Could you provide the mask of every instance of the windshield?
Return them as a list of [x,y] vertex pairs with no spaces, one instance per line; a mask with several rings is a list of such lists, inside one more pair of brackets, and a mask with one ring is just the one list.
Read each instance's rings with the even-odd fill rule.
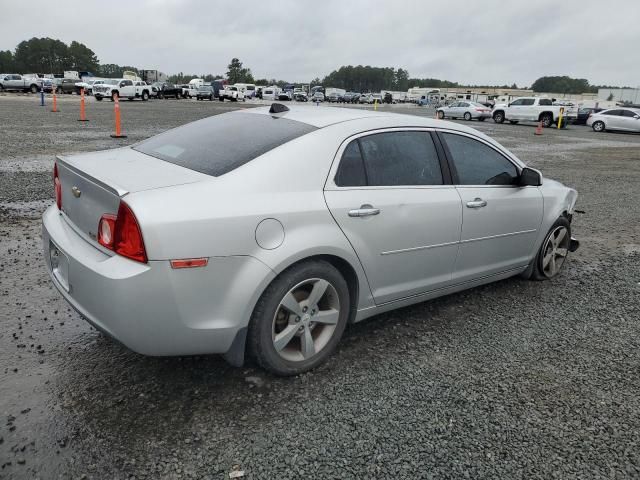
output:
[[[296,138],[316,130],[313,126],[300,122],[268,115],[238,112],[227,114],[215,115],[166,132],[151,138],[132,147],[135,150],[162,160],[215,177],[223,175],[271,150]],[[239,142],[236,134],[240,131],[252,131],[251,142]]]

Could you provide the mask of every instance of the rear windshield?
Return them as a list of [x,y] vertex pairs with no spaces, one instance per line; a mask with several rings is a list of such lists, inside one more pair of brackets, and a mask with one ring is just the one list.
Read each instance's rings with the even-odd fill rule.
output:
[[226,114],[212,116],[163,133],[133,146],[134,150],[177,165],[215,177],[223,175],[273,149],[294,139],[316,130],[316,127],[301,122],[260,114],[234,112]]

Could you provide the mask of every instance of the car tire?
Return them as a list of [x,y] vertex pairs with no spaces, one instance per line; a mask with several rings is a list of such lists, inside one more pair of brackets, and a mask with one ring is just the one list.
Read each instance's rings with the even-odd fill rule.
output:
[[149,99],[149,95],[148,92],[144,91],[142,93],[142,101],[147,101]]
[[37,85],[31,85],[30,88],[30,92],[34,94],[38,92],[38,88]]
[[480,117],[479,116],[478,121],[483,122],[485,121],[485,117]]
[[571,225],[569,221],[566,217],[562,216],[556,220],[548,232],[535,258],[522,275],[525,278],[538,281],[551,279],[558,275],[565,263],[570,251],[571,241]]
[[500,124],[504,123],[505,119],[505,117],[504,112],[500,111],[493,113],[493,119],[495,123],[499,123]]
[[[336,268],[327,262],[318,259],[297,264],[284,271],[267,287],[254,308],[249,326],[247,344],[249,354],[261,367],[277,375],[288,376],[302,373],[320,365],[334,352],[347,324],[351,306],[347,282]],[[312,293],[315,299],[308,303]],[[322,323],[316,320],[323,317]]]
[[111,95],[111,101],[114,102],[116,97],[119,97],[119,94],[117,92],[113,92]]
[[214,98],[213,95],[210,95],[209,97],[209,101],[213,101]]
[[545,114],[541,115],[540,120],[541,121],[544,128],[548,128],[552,126],[553,122],[553,116],[550,114]]
[[104,98],[100,96],[97,96],[94,98],[98,101],[102,101],[103,99]]
[[467,121],[471,121],[472,120],[472,116],[470,112],[466,112],[464,115],[464,119]]
[[443,111],[439,110],[437,113],[438,120],[439,119],[444,119],[445,117],[445,115]]
[[594,132],[598,132],[598,133],[606,131],[605,130],[605,126],[604,122],[600,121],[597,121],[592,124],[592,128]]

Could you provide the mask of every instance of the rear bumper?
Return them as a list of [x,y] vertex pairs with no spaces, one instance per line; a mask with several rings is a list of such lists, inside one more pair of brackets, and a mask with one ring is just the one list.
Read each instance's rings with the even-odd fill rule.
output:
[[[151,261],[147,264],[141,264],[116,255],[109,256],[84,239],[68,223],[53,205],[44,213],[42,236],[47,269],[54,284],[68,303],[92,325],[138,353],[157,356],[227,353],[231,348],[237,333],[247,326],[255,303],[263,290],[274,277],[274,273],[257,259],[248,256],[210,257],[208,267],[172,270],[168,261]],[[49,250],[52,243],[68,260],[68,289],[52,272]]]

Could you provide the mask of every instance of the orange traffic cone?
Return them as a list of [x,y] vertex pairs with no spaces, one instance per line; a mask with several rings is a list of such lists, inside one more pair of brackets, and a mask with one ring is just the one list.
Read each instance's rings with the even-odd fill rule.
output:
[[51,112],[58,113],[57,106],[57,99],[55,91],[55,85],[53,85],[52,88],[52,96],[53,94],[52,101],[52,108]]
[[114,104],[115,126],[115,134],[110,135],[113,138],[126,138],[127,136],[121,134],[121,122],[120,115],[119,96],[115,94],[114,99],[115,103]]
[[543,131],[542,122],[541,120],[535,130],[535,135],[542,135]]
[[86,119],[85,110],[85,103],[84,88],[81,88],[80,91],[81,96],[80,105],[80,119],[77,121],[85,122],[89,121]]

